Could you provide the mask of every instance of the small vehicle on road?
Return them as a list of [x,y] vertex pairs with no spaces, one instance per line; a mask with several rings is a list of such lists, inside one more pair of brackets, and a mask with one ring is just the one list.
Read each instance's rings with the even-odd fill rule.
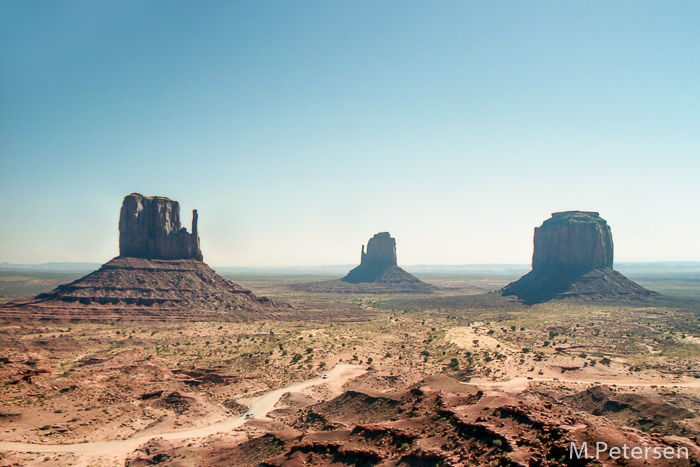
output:
[[329,375],[328,374],[324,374],[322,377],[322,379],[328,379]]
[[253,418],[254,418],[254,414],[252,413],[247,413],[245,416],[245,420],[249,420]]

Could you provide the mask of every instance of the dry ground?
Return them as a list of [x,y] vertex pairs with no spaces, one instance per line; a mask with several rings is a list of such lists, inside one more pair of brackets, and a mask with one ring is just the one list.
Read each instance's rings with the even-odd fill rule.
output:
[[[472,294],[499,280],[451,279],[446,293],[419,296],[304,294],[288,290],[286,281],[251,282],[243,284],[258,293],[291,302],[295,306],[328,311],[323,321],[149,323],[5,323],[0,329],[0,441],[61,445],[154,438],[124,458],[99,452],[23,452],[4,443],[0,466],[21,465],[150,465],[254,465],[302,465],[301,461],[325,465],[457,465],[461,463],[524,462],[531,458],[548,463],[568,436],[597,436],[594,426],[624,438],[634,431],[639,442],[671,443],[668,437],[679,437],[696,449],[700,431],[700,315],[694,303],[642,305],[620,303],[584,304],[557,302],[528,307],[509,300]],[[508,452],[495,439],[510,440],[516,431],[531,433],[518,425],[499,425],[505,407],[523,406],[549,419],[543,426],[580,426],[551,438],[514,444]],[[285,392],[269,415],[241,421],[241,426],[223,433],[168,440],[165,435],[205,427],[246,414],[255,397],[311,379],[320,383]],[[456,426],[465,423],[487,428],[488,436],[466,438],[459,428],[448,441],[419,427],[437,423],[440,410],[449,410]],[[322,378],[338,365],[350,364],[367,372],[339,386]],[[468,399],[480,390],[485,419],[480,421]],[[385,439],[380,443],[366,433],[377,432]],[[344,444],[357,447],[357,452],[337,447]],[[432,449],[444,453],[430,461]],[[421,399],[411,392],[423,387]]]

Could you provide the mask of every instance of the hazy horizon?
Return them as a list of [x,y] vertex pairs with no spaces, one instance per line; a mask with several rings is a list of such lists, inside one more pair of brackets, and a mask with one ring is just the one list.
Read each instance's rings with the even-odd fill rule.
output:
[[180,203],[182,224],[190,230],[191,209],[198,209],[202,251],[207,264],[235,267],[274,268],[358,264],[361,248],[376,232],[387,231],[396,239],[399,265],[530,264],[533,232],[553,211],[596,210],[612,227],[616,262],[700,261],[700,184],[696,183],[700,167],[700,47],[700,3],[635,2],[440,2],[250,2],[221,3],[65,2],[31,1],[0,4],[0,92],[3,126],[0,146],[0,263],[104,262],[118,255],[118,216],[123,197],[133,192],[170,197]]

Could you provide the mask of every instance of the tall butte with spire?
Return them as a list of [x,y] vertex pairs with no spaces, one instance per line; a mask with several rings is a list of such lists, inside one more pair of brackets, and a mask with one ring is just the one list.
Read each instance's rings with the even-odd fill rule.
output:
[[124,198],[120,212],[119,225],[119,239],[120,257],[130,257],[171,260],[176,259],[195,259],[199,261],[204,261],[200,248],[197,226],[198,217],[197,210],[193,210],[192,223],[192,232],[188,233],[185,227],[180,225],[180,210],[179,203],[164,197],[146,197],[137,193],[132,193]]
[[181,226],[179,202],[160,196],[146,197],[136,192],[124,197],[119,218],[119,256],[102,265],[99,269],[71,283],[61,285],[50,292],[38,295],[32,305],[37,318],[67,320],[108,321],[122,319],[151,319],[162,320],[219,319],[237,321],[255,319],[259,317],[283,316],[292,309],[288,304],[257,296],[239,285],[220,276],[203,262],[197,227],[197,210],[193,211],[192,232]]
[[579,211],[554,212],[551,218],[544,221],[540,227],[535,228],[532,271],[496,292],[506,296],[516,296],[525,303],[529,304],[570,297],[591,300],[599,299],[636,300],[648,298],[657,294],[640,286],[613,269],[613,245],[611,229],[605,220],[601,218],[598,212]]

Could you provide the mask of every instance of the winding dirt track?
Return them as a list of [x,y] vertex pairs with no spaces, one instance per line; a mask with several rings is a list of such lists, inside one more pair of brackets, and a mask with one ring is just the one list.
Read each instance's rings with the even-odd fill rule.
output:
[[[0,452],[7,451],[43,453],[65,453],[84,454],[96,457],[104,457],[114,459],[122,465],[127,455],[140,446],[155,438],[161,438],[167,440],[175,440],[201,438],[222,432],[226,432],[241,426],[246,422],[245,416],[236,416],[201,427],[172,432],[152,433],[144,436],[118,440],[68,444],[47,444],[12,442],[0,442]],[[253,414],[255,418],[263,418],[271,411],[283,394],[300,390],[316,385],[327,384],[332,391],[339,394],[342,390],[342,386],[348,381],[365,373],[367,368],[348,364],[339,364],[329,371],[326,379],[316,378],[271,391],[261,396],[245,400],[250,408],[248,412]]]

